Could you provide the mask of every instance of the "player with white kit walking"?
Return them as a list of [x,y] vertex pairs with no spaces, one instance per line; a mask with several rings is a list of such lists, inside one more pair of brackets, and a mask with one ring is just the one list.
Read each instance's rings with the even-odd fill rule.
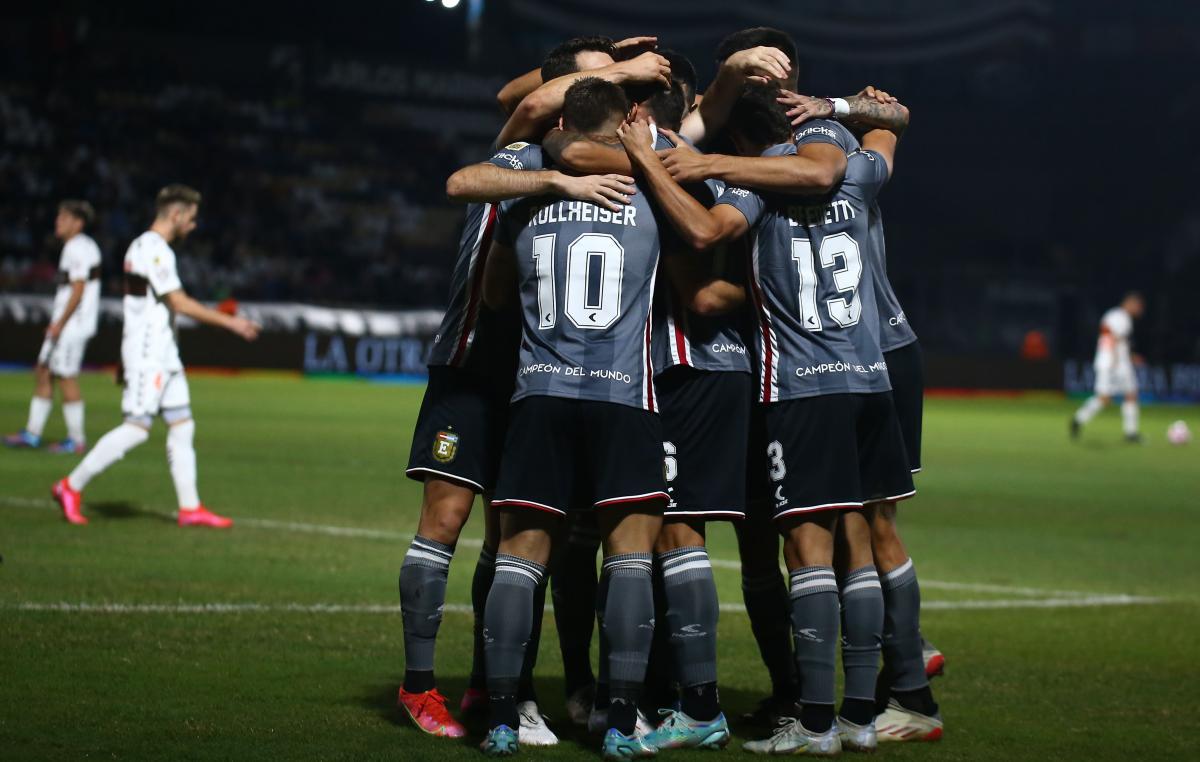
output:
[[64,242],[58,268],[59,282],[53,305],[52,318],[35,367],[35,391],[31,402],[27,424],[21,431],[4,439],[6,446],[21,448],[40,447],[45,424],[53,406],[53,387],[56,379],[62,393],[64,418],[67,428],[67,439],[50,447],[54,453],[76,453],[85,450],[84,405],[78,382],[78,377],[87,343],[96,331],[99,307],[101,253],[94,240],[83,232],[95,216],[91,204],[81,200],[67,200],[60,203],[55,223],[55,237]]
[[1140,358],[1130,352],[1133,321],[1142,317],[1145,308],[1143,298],[1139,292],[1130,292],[1119,305],[1107,311],[1102,318],[1094,365],[1095,376],[1094,393],[1075,414],[1071,421],[1070,428],[1072,438],[1078,438],[1082,428],[1115,396],[1123,396],[1121,407],[1124,436],[1127,442],[1136,443],[1141,441],[1138,422],[1139,415],[1137,379],[1134,365],[1140,363]]
[[161,190],[156,199],[157,216],[152,226],[129,246],[124,263],[125,288],[122,351],[123,392],[122,407],[124,422],[106,434],[70,475],[54,485],[53,494],[70,524],[87,524],[81,512],[82,490],[94,478],[148,438],[154,416],[160,415],[168,426],[167,456],[178,499],[180,526],[230,527],[233,521],[208,511],[200,502],[196,486],[196,462],[193,444],[195,426],[191,414],[189,389],[174,335],[174,316],[179,313],[228,330],[249,341],[258,337],[258,324],[205,307],[185,293],[177,273],[175,253],[169,244],[186,237],[195,227],[201,194],[185,185],[169,185]]

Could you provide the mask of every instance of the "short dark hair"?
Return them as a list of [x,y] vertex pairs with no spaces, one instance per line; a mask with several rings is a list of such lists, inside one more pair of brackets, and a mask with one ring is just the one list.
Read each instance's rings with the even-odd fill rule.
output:
[[541,76],[544,83],[562,76],[578,72],[577,55],[582,52],[589,51],[606,53],[614,57],[616,53],[615,45],[612,39],[602,36],[583,36],[569,39],[551,50],[544,59],[541,68]]
[[777,48],[787,56],[793,67],[796,71],[797,55],[796,46],[790,35],[779,29],[767,27],[754,27],[732,33],[719,43],[716,52],[716,58],[718,62],[722,62],[737,52],[760,46],[765,46]]
[[746,84],[732,110],[728,123],[729,130],[740,135],[749,142],[758,145],[774,145],[787,142],[791,139],[791,125],[786,113],[786,109],[777,99],[779,91],[775,85],[755,82]]
[[94,209],[88,201],[76,199],[67,199],[60,202],[59,207],[59,211],[65,212],[77,218],[86,226],[91,224],[94,219],[95,215]]
[[563,125],[565,129],[583,133],[594,132],[598,130],[611,120],[624,118],[630,110],[630,103],[624,91],[620,86],[597,77],[584,77],[574,82],[565,93],[562,112]]
[[687,112],[687,107],[682,83],[673,78],[668,89],[656,83],[626,86],[625,91],[631,103],[639,103],[648,110],[653,117],[657,126],[678,131]]
[[161,189],[158,193],[156,199],[156,211],[160,214],[173,204],[199,205],[202,199],[200,192],[188,186],[181,184],[170,184]]
[[692,62],[683,54],[671,49],[658,50],[659,54],[668,60],[671,70],[671,77],[673,81],[680,82],[683,87],[683,91],[686,109],[690,109],[695,100],[698,84],[697,72]]

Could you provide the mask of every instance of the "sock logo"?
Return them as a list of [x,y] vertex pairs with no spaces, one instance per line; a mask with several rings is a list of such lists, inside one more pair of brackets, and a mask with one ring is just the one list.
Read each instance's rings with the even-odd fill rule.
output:
[[457,454],[457,448],[460,436],[452,431],[439,431],[435,436],[432,451],[433,458],[440,463],[449,463],[454,460]]
[[677,638],[705,637],[708,633],[700,629],[702,625],[699,623],[684,625],[673,635]]
[[815,628],[806,628],[804,629],[797,630],[797,635],[811,642],[820,643],[824,643],[823,639],[819,637]]

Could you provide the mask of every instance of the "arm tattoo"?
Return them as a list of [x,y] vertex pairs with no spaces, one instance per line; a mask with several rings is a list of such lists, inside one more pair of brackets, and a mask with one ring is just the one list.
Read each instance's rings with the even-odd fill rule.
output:
[[865,127],[873,127],[891,130],[899,133],[907,127],[909,120],[908,110],[899,103],[881,104],[873,98],[855,95],[846,98],[850,111],[849,115],[844,118],[846,122]]

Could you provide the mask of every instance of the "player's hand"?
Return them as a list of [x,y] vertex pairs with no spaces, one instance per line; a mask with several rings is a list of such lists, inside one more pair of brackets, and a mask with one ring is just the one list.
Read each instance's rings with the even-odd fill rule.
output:
[[642,163],[654,155],[653,145],[654,137],[647,122],[639,120],[637,121],[627,121],[618,127],[617,134],[630,157]]
[[670,139],[676,145],[677,150],[698,153],[700,152],[678,135],[675,131],[658,126],[658,131]]
[[669,61],[664,57],[653,52],[645,52],[631,59],[614,64],[623,75],[623,82],[644,82],[657,83],[668,89],[670,85],[671,71]]
[[261,326],[255,322],[239,316],[234,316],[228,325],[228,329],[235,334],[247,341],[253,341],[257,339]]
[[613,211],[618,211],[621,207],[630,203],[631,197],[637,192],[633,178],[617,174],[574,176],[564,174],[558,181],[560,191],[563,195],[577,200],[589,202]]
[[858,93],[859,96],[876,100],[879,103],[884,105],[898,102],[898,99],[886,92],[878,89],[873,86],[869,85]]
[[776,48],[764,46],[760,46],[732,53],[722,65],[748,78],[765,82],[773,79],[780,80],[787,79],[791,70],[791,62],[783,52]]
[[62,332],[62,326],[57,322],[52,322],[47,328],[45,332],[46,337],[51,340],[57,340],[60,336]]
[[665,149],[657,152],[667,170],[676,181],[681,184],[700,182],[710,177],[711,157],[696,151],[687,146],[683,148]]
[[797,126],[810,119],[827,118],[833,118],[833,104],[827,99],[803,95],[787,90],[782,90],[776,101],[788,107],[787,115],[792,121],[792,126]]
[[629,59],[647,51],[652,51],[656,49],[658,40],[657,36],[634,36],[615,43],[616,53],[616,59],[619,61]]

